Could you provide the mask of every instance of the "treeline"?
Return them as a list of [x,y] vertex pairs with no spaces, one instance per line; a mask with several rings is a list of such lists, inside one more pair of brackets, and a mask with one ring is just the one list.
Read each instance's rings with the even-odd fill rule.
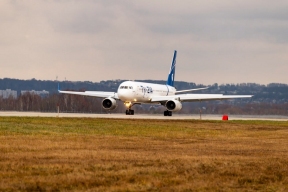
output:
[[[195,88],[204,87],[209,87],[209,89],[196,92],[194,93],[207,93],[234,94],[244,94],[255,95],[251,100],[246,100],[241,103],[245,102],[260,103],[279,103],[283,104],[288,103],[288,84],[272,83],[264,85],[253,83],[225,84],[217,85],[217,83],[210,85],[197,84],[192,82],[175,81],[175,87],[179,90],[191,89]],[[62,82],[54,81],[43,81],[34,79],[28,80],[24,80],[4,78],[5,79],[0,79],[0,90],[12,89],[17,91],[19,97],[22,90],[36,90],[40,91],[44,90],[48,91],[52,94],[57,93],[59,83],[61,89],[64,90],[68,89],[73,90],[100,91],[117,91],[118,87],[124,80],[112,80],[96,82],[84,81],[60,81]],[[165,84],[167,81],[157,80],[138,80],[153,83]]]
[[187,111],[186,109],[185,113],[197,113],[201,110],[202,113],[207,114],[225,114],[246,115],[288,115],[288,103],[284,104],[272,103],[247,103],[240,105],[234,105],[230,103],[226,102],[222,102],[220,103],[216,101],[212,102],[209,102],[194,104],[194,107],[191,107],[191,104],[188,104]]
[[[102,99],[92,97],[88,97],[73,95],[57,94],[58,84],[60,85],[61,90],[92,91],[117,91],[118,87],[124,80],[113,80],[97,82],[91,82],[87,81],[81,82],[61,81],[63,82],[53,81],[43,81],[34,79],[28,80],[24,80],[4,78],[0,80],[0,90],[10,89],[18,91],[18,96],[16,99],[10,98],[5,99],[0,96],[0,110],[33,111],[52,112],[57,111],[58,104],[61,112],[108,113],[103,110],[101,105]],[[237,94],[244,94],[255,95],[250,99],[239,99],[223,101],[215,101],[196,103],[183,103],[183,109],[178,113],[199,113],[200,109],[203,113],[216,114],[228,113],[233,114],[253,114],[257,115],[268,114],[275,114],[287,115],[288,111],[288,84],[273,83],[266,85],[262,85],[254,83],[228,84],[223,84],[219,85],[216,83],[212,85],[206,85],[189,82],[175,81],[175,86],[178,90],[182,90],[203,87],[210,87],[205,90],[194,92],[192,93],[213,93],[234,95]],[[166,109],[161,106],[137,105],[133,107],[136,113],[161,113]],[[37,95],[29,94],[25,94],[21,95],[21,90],[45,90],[50,92],[49,96],[43,98]],[[121,113],[125,112],[125,108],[122,102],[118,102],[118,108],[112,112]],[[164,84],[167,81],[141,80],[146,82]]]
[[87,81],[82,81],[84,82],[78,81],[73,82],[69,81],[55,81],[43,80],[45,81],[33,79],[29,80],[23,80],[17,79],[3,78],[5,79],[0,79],[0,90],[5,90],[7,89],[16,90],[20,96],[21,90],[36,90],[40,91],[44,90],[48,91],[52,94],[57,93],[58,87],[58,83],[60,86],[60,88],[67,89],[80,90],[78,89],[92,90],[96,91],[98,90],[107,91],[111,91],[111,86],[107,86],[106,84],[100,83],[95,83]]
[[[46,97],[42,97],[38,95],[29,93],[24,93],[26,94],[21,95],[17,98],[10,97],[5,99],[2,97],[0,97],[0,111],[28,111],[51,112],[57,112],[59,106],[60,112],[73,113],[105,113],[109,112],[102,109],[101,103],[102,99],[92,97],[88,97],[76,95],[60,94],[53,94]],[[123,109],[124,106],[119,101],[119,108],[113,112],[119,112],[117,111]]]
[[[41,97],[35,94],[26,93],[16,98],[10,97],[6,99],[0,97],[0,111],[28,111],[51,112],[57,112],[58,105],[61,113],[125,113],[125,108],[122,102],[118,102],[118,107],[112,111],[105,111],[101,106],[102,99],[98,98],[75,95],[61,94],[53,94],[47,97]],[[235,105],[233,101],[209,101],[205,102],[185,103],[184,102],[182,110],[176,113],[183,114],[199,114],[201,109],[201,114],[231,114],[264,115],[288,115],[288,103],[284,104],[272,103],[243,103],[239,102]],[[133,108],[136,113],[142,113],[146,114],[149,113],[162,114],[165,109],[165,107],[158,105],[135,105]]]

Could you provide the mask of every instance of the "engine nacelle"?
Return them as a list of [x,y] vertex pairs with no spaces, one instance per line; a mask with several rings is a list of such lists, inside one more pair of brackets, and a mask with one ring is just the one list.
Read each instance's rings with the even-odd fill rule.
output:
[[116,108],[117,107],[117,103],[115,99],[111,98],[105,98],[102,102],[102,107],[107,110],[112,110]]
[[175,112],[180,111],[182,108],[182,103],[177,100],[170,100],[166,102],[165,106],[167,109],[167,110]]

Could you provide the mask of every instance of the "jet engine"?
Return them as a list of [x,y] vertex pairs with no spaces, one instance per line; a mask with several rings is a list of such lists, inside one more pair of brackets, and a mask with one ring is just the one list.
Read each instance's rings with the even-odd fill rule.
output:
[[182,109],[182,103],[177,100],[170,100],[166,102],[165,106],[167,109],[167,110],[176,112]]
[[116,108],[117,106],[116,100],[112,98],[105,98],[102,102],[102,107],[107,110],[112,110]]

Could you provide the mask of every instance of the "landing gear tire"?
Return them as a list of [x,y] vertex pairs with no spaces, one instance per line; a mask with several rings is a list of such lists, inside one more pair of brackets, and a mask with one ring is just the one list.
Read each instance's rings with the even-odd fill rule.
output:
[[126,110],[126,115],[134,115],[134,110],[128,109],[130,110]]
[[164,112],[164,116],[172,116],[172,111],[167,111],[169,110],[165,111]]

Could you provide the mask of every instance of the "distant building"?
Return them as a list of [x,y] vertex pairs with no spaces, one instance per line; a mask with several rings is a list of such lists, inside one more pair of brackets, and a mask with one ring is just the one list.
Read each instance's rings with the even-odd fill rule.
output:
[[37,95],[42,96],[40,97],[44,97],[49,96],[49,91],[44,91],[46,90],[41,91],[29,90],[21,90],[21,95],[25,94],[26,93]]
[[17,98],[17,91],[9,89],[5,89],[7,90],[0,90],[0,97],[1,95],[4,99],[9,98],[9,96],[13,97],[14,99]]

